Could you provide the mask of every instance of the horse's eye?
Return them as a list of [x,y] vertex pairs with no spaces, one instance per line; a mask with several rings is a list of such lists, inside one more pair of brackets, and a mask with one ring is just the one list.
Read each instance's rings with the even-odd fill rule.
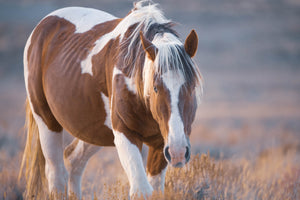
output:
[[154,89],[155,93],[157,93],[157,89],[154,85]]

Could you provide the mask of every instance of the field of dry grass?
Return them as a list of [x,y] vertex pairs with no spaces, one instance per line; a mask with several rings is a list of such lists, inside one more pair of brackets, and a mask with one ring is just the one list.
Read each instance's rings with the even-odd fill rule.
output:
[[[300,186],[299,179],[299,168],[295,170],[294,159],[295,150],[291,151],[287,154],[279,150],[275,155],[271,153],[267,155],[262,155],[253,162],[244,158],[235,160],[227,159],[216,160],[210,157],[209,153],[200,155],[198,154],[193,157],[190,164],[186,167],[182,169],[169,169],[166,176],[166,188],[164,194],[158,193],[154,193],[151,199],[229,199],[299,199]],[[126,199],[127,196],[128,186],[121,181],[117,181],[116,184],[107,187],[106,185],[103,193],[100,199]]]
[[[300,199],[300,173],[299,158],[300,144],[269,148],[263,151],[254,159],[244,156],[237,158],[232,157],[226,158],[221,157],[216,159],[211,156],[209,152],[200,154],[193,155],[189,164],[185,167],[181,169],[169,168],[166,175],[165,194],[154,193],[151,199],[255,199]],[[83,195],[84,199],[127,199],[129,187],[128,183],[117,158],[116,152],[111,148],[99,153],[91,160],[84,175],[83,184]],[[0,182],[2,186],[0,192],[4,199],[21,199],[24,188],[24,181],[19,185],[16,184],[18,170],[20,158],[20,153],[9,159],[1,154],[1,163],[3,168],[0,175]]]
[[[199,35],[199,47],[196,58],[205,79],[204,100],[198,110],[191,137],[192,151],[193,156],[188,165],[181,169],[168,168],[164,194],[154,193],[152,199],[275,199],[300,199],[300,56],[300,24],[300,3],[296,0],[252,0],[244,1],[226,0],[222,1],[212,0],[191,0],[185,1],[174,0],[160,2],[167,16],[180,23],[177,29],[183,39],[191,29],[195,28]],[[0,1],[0,199],[23,199],[25,184],[24,178],[18,183],[17,178],[25,140],[23,127],[25,114],[24,110],[25,92],[22,68],[22,51],[28,35],[38,20],[52,10],[65,6],[85,6],[103,9],[123,17],[131,7],[131,2],[120,0],[81,0],[63,1],[12,0],[8,1]],[[104,148],[91,159],[83,175],[82,190],[84,199],[127,199],[129,187],[127,179],[114,148]],[[65,132],[65,146],[72,139]]]

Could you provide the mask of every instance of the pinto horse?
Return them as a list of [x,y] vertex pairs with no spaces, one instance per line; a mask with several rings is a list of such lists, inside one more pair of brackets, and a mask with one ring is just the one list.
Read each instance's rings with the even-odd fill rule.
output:
[[[32,32],[26,44],[24,55],[24,70],[27,95],[26,118],[27,122],[27,139],[21,169],[25,167],[27,180],[26,194],[29,198],[38,194],[44,186],[50,194],[67,190],[69,195],[75,195],[81,199],[81,178],[85,167],[90,157],[96,153],[103,146],[115,146],[122,166],[129,180],[131,197],[146,197],[152,194],[153,190],[164,190],[164,183],[167,165],[182,167],[189,161],[191,152],[189,138],[198,103],[197,98],[202,94],[202,87],[200,71],[192,59],[197,50],[198,40],[196,32],[192,30],[183,44],[173,28],[173,23],[165,17],[156,4],[142,2],[137,3],[125,18],[117,18],[103,11],[88,8],[72,7],[56,10],[42,19]],[[63,148],[63,128],[76,138],[65,148]],[[143,143],[149,146],[146,170],[143,165],[141,151]]]

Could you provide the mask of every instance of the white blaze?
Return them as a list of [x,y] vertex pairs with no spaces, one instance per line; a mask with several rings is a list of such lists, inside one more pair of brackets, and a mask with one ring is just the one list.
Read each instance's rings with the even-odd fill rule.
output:
[[168,123],[169,127],[168,142],[171,145],[183,147],[187,146],[187,143],[184,131],[184,125],[180,115],[179,106],[178,108],[180,90],[185,81],[185,80],[182,74],[172,70],[169,70],[162,75],[162,79],[165,85],[168,89],[170,94],[171,106],[171,111],[170,118]]

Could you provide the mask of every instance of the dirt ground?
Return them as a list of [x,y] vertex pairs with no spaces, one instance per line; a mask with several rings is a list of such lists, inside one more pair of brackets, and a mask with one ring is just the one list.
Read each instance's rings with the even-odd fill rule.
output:
[[[296,188],[300,188],[300,13],[300,0],[190,0],[158,0],[167,17],[178,23],[176,29],[183,40],[191,29],[195,29],[199,37],[199,46],[196,59],[205,81],[204,96],[201,104],[198,109],[191,136],[193,155],[210,152],[210,156],[216,160],[223,159],[234,162],[238,159],[255,160],[259,157],[271,151],[271,155],[276,157],[276,149],[282,149],[284,159],[292,148],[294,155],[288,160],[298,174],[295,182]],[[17,185],[16,178],[25,141],[25,135],[23,130],[24,118],[24,102],[26,97],[23,76],[22,55],[26,40],[34,26],[48,13],[58,8],[68,6],[82,6],[96,8],[107,11],[119,17],[125,16],[132,7],[132,2],[128,0],[88,0],[84,1],[76,0],[65,1],[53,0],[12,0],[8,1],[0,0],[0,198],[7,199],[21,198],[24,188],[23,183]],[[118,160],[115,148],[107,148],[102,150],[93,157],[87,167],[83,180],[83,194],[90,198],[95,194],[101,196],[103,192],[103,184],[112,184],[119,180],[126,181],[125,175]],[[71,138],[66,135],[66,145]]]

